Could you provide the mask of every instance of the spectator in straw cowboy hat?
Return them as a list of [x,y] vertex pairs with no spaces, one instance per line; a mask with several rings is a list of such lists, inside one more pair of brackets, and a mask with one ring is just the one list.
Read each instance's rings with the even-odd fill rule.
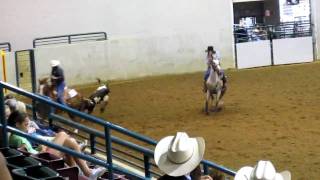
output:
[[284,171],[280,173],[277,173],[273,165],[270,161],[266,161],[262,160],[258,162],[258,163],[255,167],[251,167],[247,166],[243,167],[237,172],[235,177],[234,180],[291,180],[291,173],[288,171]]
[[158,165],[159,169],[163,171],[163,172],[167,174],[159,178],[161,180],[181,179],[182,180],[207,179],[212,179],[208,176],[201,177],[201,170],[199,166],[204,154],[205,148],[205,143],[202,137],[191,138],[184,132],[177,132],[176,136],[169,136],[165,137],[159,141],[155,149],[154,158],[156,164]]
[[51,65],[52,69],[51,74],[51,81],[53,85],[55,85],[57,93],[57,102],[62,104],[65,105],[66,105],[64,101],[64,89],[66,85],[65,86],[65,81],[64,72],[62,68],[60,66],[60,61],[58,60],[51,60]]

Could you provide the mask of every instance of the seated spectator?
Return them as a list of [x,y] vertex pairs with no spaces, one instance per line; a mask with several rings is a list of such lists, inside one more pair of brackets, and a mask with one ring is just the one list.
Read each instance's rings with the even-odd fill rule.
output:
[[258,162],[258,163],[255,167],[251,167],[247,166],[243,167],[237,172],[235,177],[234,180],[291,180],[291,175],[289,171],[284,171],[280,173],[277,173],[273,165],[270,161],[264,161],[262,160]]
[[[95,179],[103,174],[106,170],[105,168],[101,167],[94,169],[90,169],[85,161],[81,159],[63,153],[55,149],[51,148],[41,145],[38,149],[34,149],[31,144],[26,138],[19,136],[15,134],[11,134],[9,140],[9,145],[16,148],[20,148],[24,147],[29,153],[35,154],[41,152],[48,152],[60,157],[65,157],[66,161],[68,165],[73,166],[78,165],[85,175],[91,179]],[[8,125],[15,127],[20,130],[27,133],[28,131],[28,125],[30,121],[26,113],[18,111],[14,111],[16,112],[11,113],[8,119]],[[81,153],[80,145],[74,139],[69,137],[65,132],[58,132],[52,140],[52,142],[58,145],[66,147],[74,150]]]
[[186,133],[182,132],[178,132],[175,136],[168,136],[160,140],[155,148],[154,159],[160,170],[167,174],[159,178],[161,180],[181,179],[182,180],[193,180],[206,179],[211,180],[211,176],[205,176],[201,177],[201,170],[199,165],[203,157],[205,148],[205,143],[203,137],[190,138]]
[[12,180],[12,178],[8,169],[7,166],[6,160],[2,153],[0,151],[0,179],[3,180]]

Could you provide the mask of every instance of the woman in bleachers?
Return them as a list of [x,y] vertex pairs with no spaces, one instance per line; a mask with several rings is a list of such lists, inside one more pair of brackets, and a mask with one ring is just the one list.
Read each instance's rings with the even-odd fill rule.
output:
[[[91,179],[95,179],[103,174],[106,170],[105,168],[101,167],[94,169],[90,169],[85,161],[81,159],[63,153],[52,148],[47,147],[42,145],[37,148],[39,149],[34,149],[31,144],[26,138],[19,136],[15,134],[11,134],[9,140],[9,145],[16,148],[20,148],[24,147],[29,153],[36,154],[40,152],[47,152],[51,153],[60,157],[65,157],[66,161],[68,165],[73,166],[78,165],[85,175]],[[15,127],[20,130],[27,133],[30,120],[28,116],[25,112],[16,111],[11,113],[8,119],[8,125]],[[53,138],[52,142],[58,145],[66,147],[74,150],[81,153],[81,150],[79,145],[75,139],[71,138],[64,132],[60,132]]]

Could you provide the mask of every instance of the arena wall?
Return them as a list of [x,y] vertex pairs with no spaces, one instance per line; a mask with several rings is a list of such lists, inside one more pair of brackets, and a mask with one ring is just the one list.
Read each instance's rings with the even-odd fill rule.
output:
[[205,61],[202,57],[204,53],[204,49],[200,46],[201,42],[199,39],[193,39],[192,35],[188,38],[184,38],[177,36],[152,37],[121,39],[112,39],[105,41],[67,45],[63,45],[54,47],[41,47],[35,49],[35,57],[36,61],[37,77],[42,77],[50,74],[50,59],[59,59],[63,68],[64,68],[68,84],[79,84],[93,82],[97,76],[105,80],[120,79],[128,79],[146,76],[150,76],[166,74],[185,73],[200,71],[205,69]]

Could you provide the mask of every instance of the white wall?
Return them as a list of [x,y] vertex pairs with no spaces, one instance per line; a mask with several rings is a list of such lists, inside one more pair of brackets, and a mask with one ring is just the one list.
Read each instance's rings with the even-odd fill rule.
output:
[[[233,29],[233,19],[232,0],[202,0],[201,2],[197,0],[119,0],[115,1],[109,0],[97,0],[93,1],[85,0],[71,0],[67,1],[45,0],[47,1],[39,0],[21,1],[15,0],[2,0],[0,8],[1,25],[0,32],[0,42],[6,41],[10,41],[14,50],[31,48],[33,39],[40,37],[69,34],[102,31],[107,32],[111,46],[119,48],[104,47],[107,52],[102,52],[103,48],[99,46],[92,50],[101,53],[95,55],[98,59],[109,58],[108,65],[114,61],[120,61],[125,62],[120,68],[124,66],[131,66],[134,61],[138,59],[140,63],[134,65],[137,69],[142,70],[140,66],[153,59],[163,64],[177,64],[181,63],[181,59],[186,59],[186,62],[193,62],[184,65],[184,69],[171,70],[166,72],[186,72],[190,69],[195,70],[205,69],[204,62],[202,69],[197,63],[201,63],[205,54],[204,51],[208,45],[214,45],[220,50],[223,60],[223,67],[234,67],[233,37],[232,33]],[[121,74],[121,77],[131,77],[132,72],[125,75]],[[50,57],[54,57],[52,52],[48,52]],[[84,52],[78,52],[79,57]],[[42,66],[38,68],[45,69],[48,68]],[[143,68],[151,69],[153,68],[148,66]],[[72,61],[80,61],[77,59],[72,59]],[[188,66],[196,66],[191,68]],[[142,76],[141,72],[138,76]],[[101,61],[101,63],[108,64]]]
[[278,65],[279,64],[290,64],[295,63],[312,62],[313,58],[312,37],[297,37],[299,38],[295,38],[277,39],[273,40],[273,56],[274,64]]
[[49,75],[50,71],[50,59],[60,59],[61,65],[65,71],[67,82],[70,85],[86,83],[95,81],[96,76],[106,80],[117,79],[126,79],[139,77],[165,74],[186,73],[198,71],[202,71],[205,67],[204,59],[198,58],[203,56],[204,51],[200,45],[202,40],[193,37],[191,34],[189,38],[183,38],[178,35],[171,35],[173,36],[135,38],[123,39],[113,39],[105,41],[81,43],[77,44],[45,47],[40,47],[35,49],[35,54],[37,74],[37,78]]
[[239,69],[246,68],[259,67],[264,66],[268,66],[272,64],[271,61],[271,52],[270,41],[268,40],[265,40],[261,41],[256,41],[252,42],[238,43],[237,46],[237,66]]

